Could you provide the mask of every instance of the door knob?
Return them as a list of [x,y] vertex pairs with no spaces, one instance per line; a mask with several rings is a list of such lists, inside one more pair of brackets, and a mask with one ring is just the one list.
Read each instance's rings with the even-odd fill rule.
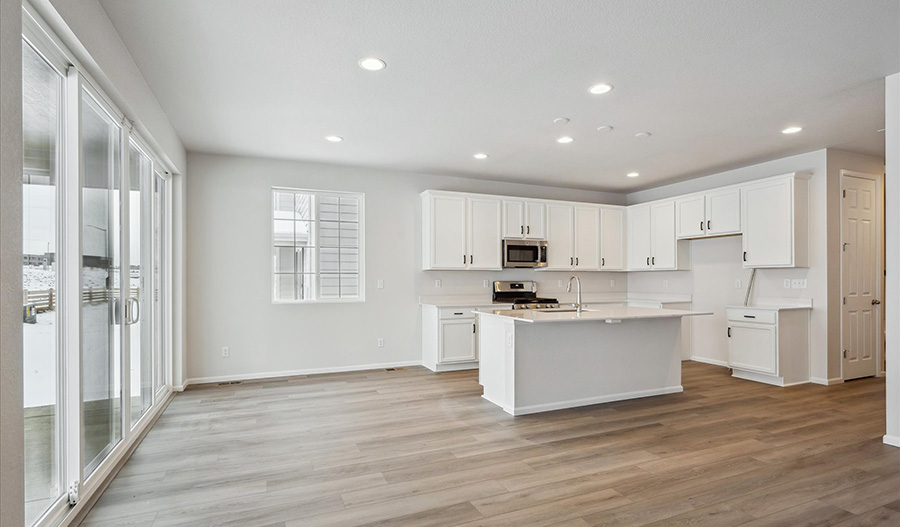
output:
[[872,305],[877,305],[881,304],[881,301],[876,299],[873,299],[871,302]]

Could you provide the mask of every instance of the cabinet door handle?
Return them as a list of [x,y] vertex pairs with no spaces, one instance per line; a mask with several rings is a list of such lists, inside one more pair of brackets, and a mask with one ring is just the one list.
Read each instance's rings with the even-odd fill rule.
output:
[[473,255],[469,255],[469,263],[472,264],[473,262]]
[[704,229],[704,223],[702,219],[700,222],[700,228],[702,232]]
[[647,266],[651,265],[650,264],[650,258],[648,255],[647,260]]
[[465,253],[462,260],[464,265],[466,264],[466,260],[467,260]]
[[575,266],[578,266],[579,264],[579,259],[577,256],[575,259]]
[[730,338],[731,338],[731,327],[728,327],[727,330],[727,337]]
[[652,257],[651,260],[652,265],[655,265],[655,257]]
[[572,257],[570,257],[570,266],[573,265],[574,265],[574,258]]
[[530,225],[526,227],[526,234],[530,234]]
[[743,254],[743,261],[746,262],[747,260],[747,251],[744,251]]
[[524,234],[524,226],[520,226],[520,234]]
[[601,257],[601,267],[605,266],[605,258]]
[[476,326],[477,325],[473,324],[473,334],[477,333],[476,332]]
[[709,231],[711,228],[711,220],[707,220],[707,229],[705,230]]

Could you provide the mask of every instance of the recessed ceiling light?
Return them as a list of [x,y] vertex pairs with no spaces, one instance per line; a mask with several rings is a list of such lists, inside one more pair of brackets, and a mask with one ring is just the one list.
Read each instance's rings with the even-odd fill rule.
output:
[[640,174],[636,172],[631,172],[627,174],[627,177],[631,178],[635,178],[639,176]]
[[613,86],[609,84],[604,83],[600,83],[592,86],[589,88],[589,92],[596,95],[603,94],[610,92],[613,88]]
[[602,125],[597,128],[597,131],[604,132],[605,132],[613,130],[613,127],[609,125]]
[[373,57],[368,57],[360,60],[358,64],[362,68],[368,71],[378,71],[382,70],[386,67],[386,63],[381,59]]
[[570,143],[574,141],[574,138],[573,138],[569,136],[563,136],[557,139],[558,144],[559,143],[564,144]]
[[651,133],[647,132],[639,132],[635,134],[636,139],[637,138],[646,138],[651,136]]
[[476,159],[481,160],[486,159],[489,157],[488,154],[484,153],[476,153],[472,156]]
[[797,126],[793,126],[786,128],[781,132],[784,134],[794,134],[800,132],[804,128]]
[[566,124],[570,121],[568,118],[562,117],[560,117],[553,120],[553,123],[558,124]]
[[335,142],[335,143],[343,141],[343,139],[341,136],[331,135],[330,136],[326,136],[325,139],[330,142]]

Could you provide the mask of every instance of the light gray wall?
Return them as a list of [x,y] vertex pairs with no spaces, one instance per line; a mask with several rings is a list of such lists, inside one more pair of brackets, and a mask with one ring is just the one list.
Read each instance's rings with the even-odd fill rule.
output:
[[[421,360],[420,295],[482,294],[489,297],[491,291],[483,287],[483,280],[536,278],[541,293],[558,295],[558,281],[570,274],[514,270],[498,272],[421,272],[421,211],[419,193],[427,189],[455,190],[541,198],[555,198],[594,202],[623,203],[623,195],[330,165],[189,153],[188,159],[187,222],[188,371],[190,379],[404,362]],[[270,215],[272,186],[357,191],[366,194],[366,302],[350,304],[272,305],[270,298]],[[584,279],[586,292],[625,291],[625,274],[593,273]],[[221,346],[230,346],[230,358],[221,358]],[[385,348],[376,348],[376,338],[385,338]],[[433,286],[437,277],[444,282],[439,290]],[[384,290],[375,288],[378,279],[384,280]],[[616,279],[616,287],[609,286],[609,279]]]
[[21,301],[22,279],[22,125],[21,4],[16,0],[1,0],[0,5],[0,526],[20,526],[24,524],[24,439],[22,393],[22,312]]
[[887,271],[885,305],[887,325],[887,346],[886,395],[887,433],[895,446],[900,446],[900,323],[900,244],[900,72],[886,78],[886,185],[886,267]]

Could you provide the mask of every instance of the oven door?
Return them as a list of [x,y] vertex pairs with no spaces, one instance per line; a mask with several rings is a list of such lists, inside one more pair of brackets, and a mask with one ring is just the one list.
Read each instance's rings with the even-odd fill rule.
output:
[[504,268],[527,268],[544,267],[547,265],[546,258],[546,242],[541,241],[504,240],[503,246]]

